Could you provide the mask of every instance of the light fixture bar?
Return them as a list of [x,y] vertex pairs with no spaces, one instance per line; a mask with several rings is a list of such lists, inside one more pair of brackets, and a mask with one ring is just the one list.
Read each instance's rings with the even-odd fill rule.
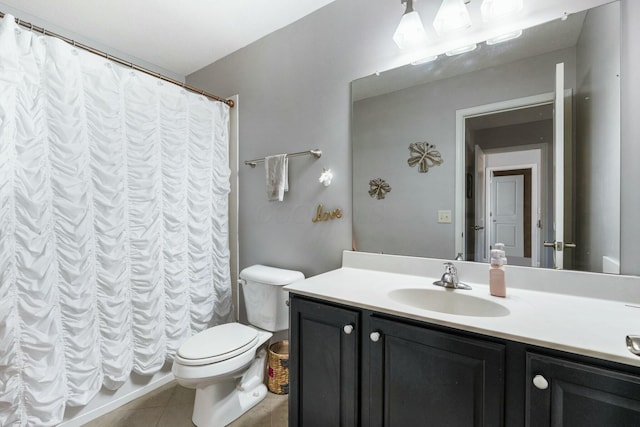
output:
[[512,32],[511,32],[494,37],[486,40],[486,44],[489,45],[493,45],[505,42],[511,40],[515,39],[521,36],[523,32],[522,30],[517,30]]

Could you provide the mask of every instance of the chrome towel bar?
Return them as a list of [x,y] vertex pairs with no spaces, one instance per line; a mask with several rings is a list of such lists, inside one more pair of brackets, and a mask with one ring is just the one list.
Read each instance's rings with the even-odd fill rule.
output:
[[[305,151],[287,154],[287,158],[294,157],[309,155],[313,156],[317,159],[322,156],[322,151],[318,149],[313,149],[311,150]],[[243,163],[254,168],[255,168],[258,163],[264,163],[265,158],[259,158],[261,159],[247,160]]]

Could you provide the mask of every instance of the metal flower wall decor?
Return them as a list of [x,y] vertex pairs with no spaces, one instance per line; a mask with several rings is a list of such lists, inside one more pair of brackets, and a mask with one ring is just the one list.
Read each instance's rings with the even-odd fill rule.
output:
[[380,178],[376,178],[369,181],[370,191],[369,189],[369,194],[372,198],[374,197],[379,200],[384,199],[386,194],[392,190],[388,183],[384,180]]
[[419,172],[424,173],[428,172],[429,168],[441,165],[443,162],[440,152],[435,149],[435,145],[426,142],[418,142],[409,144],[410,157],[407,161],[410,167],[414,167],[415,165],[419,165]]

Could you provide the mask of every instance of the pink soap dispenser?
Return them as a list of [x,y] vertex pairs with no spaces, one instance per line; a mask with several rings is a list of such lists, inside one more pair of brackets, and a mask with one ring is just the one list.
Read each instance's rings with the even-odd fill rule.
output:
[[490,263],[489,280],[490,294],[499,297],[506,297],[506,278],[504,265],[507,263],[506,255],[504,249],[504,244],[500,243],[496,243],[490,253]]

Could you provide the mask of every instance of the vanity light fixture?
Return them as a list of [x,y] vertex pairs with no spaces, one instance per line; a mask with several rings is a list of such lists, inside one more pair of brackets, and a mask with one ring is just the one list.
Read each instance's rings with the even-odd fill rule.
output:
[[397,44],[399,48],[405,50],[422,47],[426,44],[427,38],[422,22],[418,13],[413,8],[413,0],[401,0],[401,3],[406,3],[406,9],[396,30],[393,36],[393,40]]
[[438,58],[438,55],[432,55],[434,56],[429,56],[418,59],[411,62],[411,65],[419,65],[427,63],[434,61]]
[[507,41],[515,39],[521,36],[523,32],[522,30],[519,30],[511,32],[495,37],[486,40],[486,44],[489,45],[493,45],[501,43]]
[[512,16],[522,10],[524,4],[524,0],[483,0],[481,7],[481,13],[485,22],[489,22]]
[[[472,21],[467,6],[472,0],[442,0],[432,25],[439,37],[447,37],[471,27]],[[418,13],[413,8],[413,0],[401,0],[401,3],[406,4],[406,10],[392,38],[401,49],[414,49],[426,46],[427,36]],[[484,21],[489,23],[512,17],[523,9],[525,0],[483,0],[480,9]],[[522,35],[523,30],[516,30],[486,39],[486,45],[493,45],[517,38]],[[477,48],[477,44],[473,43],[444,52],[448,56],[454,56],[472,51]],[[438,55],[415,60],[410,64],[417,65],[436,60]]]
[[464,46],[446,52],[445,55],[450,56],[460,55],[461,54],[473,51],[477,48],[477,44],[473,44]]
[[469,13],[465,4],[465,0],[443,0],[434,20],[433,25],[436,32],[439,36],[448,35],[465,29],[470,27],[472,23]]

